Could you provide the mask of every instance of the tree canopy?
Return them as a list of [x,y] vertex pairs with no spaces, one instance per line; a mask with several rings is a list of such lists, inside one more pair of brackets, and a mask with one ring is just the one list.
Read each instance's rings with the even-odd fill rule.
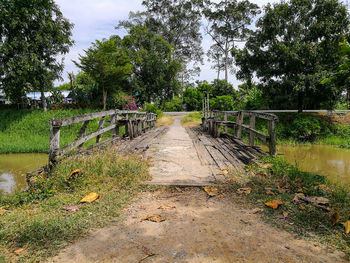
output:
[[258,20],[256,25],[257,29],[248,40],[245,47],[242,51],[233,51],[240,70],[237,75],[241,79],[250,79],[254,75],[259,79],[261,88],[271,101],[270,107],[287,109],[296,107],[301,111],[305,108],[313,109],[323,107],[332,108],[340,95],[339,91],[328,88],[320,83],[322,78],[322,72],[333,70],[337,65],[340,57],[337,51],[338,43],[348,36],[349,28],[349,21],[347,12],[344,6],[337,0],[291,0],[267,5],[263,16]]
[[68,53],[69,47],[74,44],[71,38],[73,25],[63,16],[59,8],[53,0],[0,0],[0,86],[11,100],[15,103],[21,102],[21,98],[28,92],[38,88],[42,93],[42,100],[44,109],[46,109],[46,102],[44,98],[43,91],[53,86],[52,85],[53,80],[60,78],[63,68],[63,60],[58,61],[57,56]]

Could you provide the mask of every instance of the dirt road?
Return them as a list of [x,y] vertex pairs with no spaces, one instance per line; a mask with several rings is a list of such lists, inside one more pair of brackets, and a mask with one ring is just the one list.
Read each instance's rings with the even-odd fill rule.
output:
[[[259,214],[253,214],[251,209],[235,204],[228,194],[222,198],[216,197],[209,198],[202,188],[177,188],[172,187],[154,192],[145,192],[129,207],[125,210],[124,217],[117,223],[109,227],[94,231],[87,237],[79,240],[48,262],[75,262],[79,263],[96,262],[196,262],[201,263],[224,262],[249,262],[270,263],[307,262],[328,263],[342,262],[343,253],[312,242],[298,239],[286,232],[268,225],[261,220]],[[212,174],[209,168],[201,165],[189,138],[178,119],[159,142],[149,149],[148,155],[152,158],[155,166],[151,170],[154,182],[188,181],[205,182],[212,179]],[[159,215],[165,219],[162,223],[143,220],[150,215]]]

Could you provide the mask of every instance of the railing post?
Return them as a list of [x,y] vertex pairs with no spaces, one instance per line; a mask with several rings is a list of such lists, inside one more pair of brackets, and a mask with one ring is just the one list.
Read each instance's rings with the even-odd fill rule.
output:
[[236,116],[237,130],[236,137],[239,139],[241,139],[242,131],[242,126],[241,126],[243,123],[244,113],[241,111],[239,111],[237,117]]
[[[227,114],[225,111],[224,116],[224,121],[227,121]],[[226,123],[224,127],[224,132],[227,133],[227,128]]]
[[275,128],[275,124],[274,120],[269,120],[268,122],[269,140],[269,151],[270,155],[274,156],[276,153],[276,141]]
[[[105,117],[102,117],[99,122],[98,131],[102,129],[105,122]],[[97,136],[96,139],[96,144],[99,143],[102,137],[102,134],[101,134]]]
[[112,138],[115,138],[119,136],[119,130],[118,119],[118,115],[117,113],[111,116],[111,123],[112,125],[116,125],[116,126],[113,130],[112,134]]
[[[255,129],[255,127],[256,117],[254,113],[253,112],[250,116],[250,127],[251,129]],[[250,146],[254,146],[255,135],[254,134],[251,130],[250,132],[250,138],[249,142]]]
[[50,139],[49,158],[49,167],[52,163],[53,164],[56,162],[57,152],[59,150],[60,146],[60,126],[55,126],[53,125],[54,121],[54,119],[51,119],[50,122]]
[[[82,126],[79,132],[77,139],[79,139],[85,136],[86,134],[88,123],[89,125],[90,120],[86,120],[88,121],[84,121]],[[84,145],[82,144],[81,143],[78,147],[80,148]]]

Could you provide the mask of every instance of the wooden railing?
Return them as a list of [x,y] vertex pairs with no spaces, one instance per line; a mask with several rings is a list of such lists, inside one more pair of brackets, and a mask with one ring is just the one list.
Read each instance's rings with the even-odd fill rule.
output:
[[[242,137],[242,131],[245,131],[249,133],[249,145],[254,146],[255,137],[256,137],[269,147],[269,152],[272,156],[276,154],[276,143],[275,124],[278,120],[277,116],[273,114],[259,112],[249,111],[204,111],[202,118],[202,127],[212,135],[215,137],[220,137],[221,127],[223,127],[225,133],[227,133],[227,127],[230,127],[234,129],[236,138],[241,139]],[[256,130],[255,127],[256,118],[261,118],[267,121],[268,136]],[[247,116],[250,118],[249,125],[244,125],[244,117]],[[235,116],[235,121],[228,121],[228,116]]]
[[[69,152],[77,148],[81,148],[85,142],[96,137],[96,142],[95,146],[99,144],[102,138],[102,134],[112,130],[112,140],[119,136],[119,128],[125,125],[125,136],[127,136],[131,139],[142,134],[145,130],[154,128],[157,114],[134,111],[130,111],[110,110],[109,111],[99,112],[72,117],[62,118],[58,119],[54,118],[50,120],[50,141],[49,164],[55,163],[57,159]],[[77,139],[67,145],[60,147],[60,135],[61,127],[72,125],[72,124],[82,123]],[[98,127],[96,131],[86,134],[90,122],[95,119],[98,119]],[[106,120],[109,115],[110,121]],[[108,127],[104,127],[107,123]]]

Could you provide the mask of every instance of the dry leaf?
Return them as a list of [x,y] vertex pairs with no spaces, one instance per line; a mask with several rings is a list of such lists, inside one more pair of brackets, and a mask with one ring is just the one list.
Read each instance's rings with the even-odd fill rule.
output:
[[273,165],[274,164],[267,163],[265,164],[260,164],[260,168],[267,169],[272,167]]
[[350,230],[350,220],[347,221],[343,223],[341,223],[345,228],[345,233],[346,235],[349,234]]
[[69,184],[69,183],[73,182],[71,181],[83,175],[84,171],[80,169],[75,169],[77,170],[73,170],[65,181]]
[[0,215],[4,215],[6,213],[6,209],[4,207],[0,207]]
[[100,194],[99,194],[92,192],[90,193],[83,198],[80,202],[81,203],[91,203],[96,200],[100,197]]
[[265,205],[274,209],[276,209],[280,206],[278,205],[282,205],[285,204],[281,201],[277,200],[272,200],[272,201],[265,203]]
[[255,214],[263,212],[264,210],[260,208],[255,208],[248,213],[250,214]]
[[332,222],[332,225],[334,225],[338,223],[340,218],[339,212],[338,211],[334,211],[334,213],[333,213],[331,218]]
[[288,217],[289,213],[288,211],[283,211],[283,214],[278,218],[285,219]]
[[80,209],[76,206],[66,206],[61,208],[64,210],[74,212],[78,211]]
[[149,257],[153,256],[156,254],[152,252],[151,251],[151,250],[144,246],[142,246],[142,249],[145,254],[144,258],[143,256],[142,259],[138,262],[141,262]]
[[141,221],[150,221],[159,223],[160,222],[165,221],[165,218],[159,215],[155,214],[156,215],[149,215],[142,219]]
[[162,205],[157,208],[160,209],[164,210],[168,209],[177,208],[174,206]]
[[228,174],[228,170],[224,169],[226,170],[221,170],[216,173],[216,175],[227,175]]
[[265,186],[265,194],[268,195],[274,195],[273,190],[272,192],[272,188],[266,188]]
[[25,248],[20,248],[18,249],[17,249],[13,252],[18,256],[19,256],[25,252],[26,251]]
[[246,195],[250,194],[252,189],[249,187],[245,187],[247,188],[241,188],[237,189],[237,193],[240,194],[246,194]]
[[205,189],[203,190],[211,197],[219,195],[217,194],[219,193],[217,188],[208,186],[203,188]]
[[298,203],[300,203],[300,201],[305,199],[305,195],[302,193],[296,193],[292,201],[297,204]]

